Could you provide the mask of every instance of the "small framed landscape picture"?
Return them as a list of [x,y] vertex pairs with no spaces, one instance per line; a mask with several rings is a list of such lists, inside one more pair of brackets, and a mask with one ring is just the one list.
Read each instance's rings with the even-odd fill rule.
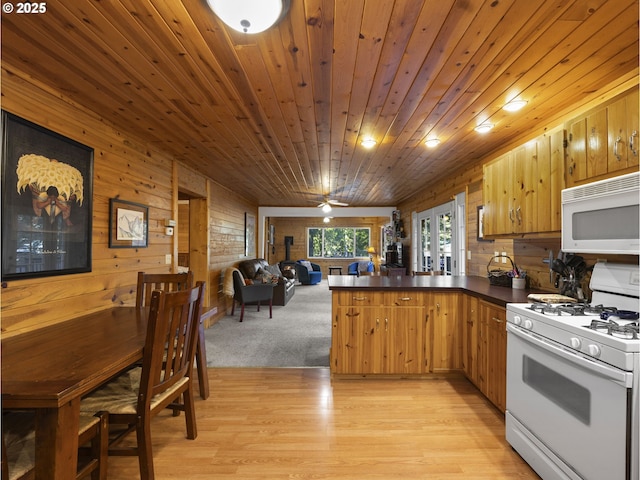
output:
[[148,207],[144,205],[115,198],[110,199],[109,244],[109,248],[143,248],[148,246]]

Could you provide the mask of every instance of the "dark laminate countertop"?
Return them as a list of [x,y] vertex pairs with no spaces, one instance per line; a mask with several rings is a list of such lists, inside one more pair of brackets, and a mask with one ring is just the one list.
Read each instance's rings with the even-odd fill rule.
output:
[[329,275],[328,280],[329,290],[357,289],[362,290],[410,290],[441,291],[452,290],[467,293],[481,298],[504,307],[508,303],[528,303],[527,294],[541,292],[537,290],[520,290],[507,287],[490,285],[487,278],[475,276],[368,276],[343,275]]

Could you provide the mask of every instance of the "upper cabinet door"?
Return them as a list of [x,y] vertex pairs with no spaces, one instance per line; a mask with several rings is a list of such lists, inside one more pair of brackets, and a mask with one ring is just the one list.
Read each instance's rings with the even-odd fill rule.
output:
[[608,172],[614,172],[638,165],[638,136],[640,132],[639,125],[639,98],[638,91],[634,90],[631,94],[614,102],[607,107],[608,125]]
[[639,164],[638,149],[640,129],[639,114],[640,107],[638,89],[634,89],[609,103],[586,115],[569,122],[568,151],[565,172],[566,186],[570,187],[591,181],[621,174],[627,169],[636,168]]
[[486,164],[483,171],[484,227],[485,236],[551,232],[560,230],[560,205],[561,191],[564,186],[563,172],[565,155],[565,130],[559,129],[550,133],[542,135],[531,141]]

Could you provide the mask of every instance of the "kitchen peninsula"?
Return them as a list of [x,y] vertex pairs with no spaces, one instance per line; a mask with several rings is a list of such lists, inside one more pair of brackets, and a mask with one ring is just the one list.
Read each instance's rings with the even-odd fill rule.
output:
[[491,285],[487,278],[468,276],[328,276],[328,282],[332,295],[332,336],[330,358],[330,366],[332,375],[365,377],[370,375],[409,376],[425,376],[462,371],[501,411],[505,406],[506,346],[506,316],[505,307],[507,303],[526,303],[529,291]]

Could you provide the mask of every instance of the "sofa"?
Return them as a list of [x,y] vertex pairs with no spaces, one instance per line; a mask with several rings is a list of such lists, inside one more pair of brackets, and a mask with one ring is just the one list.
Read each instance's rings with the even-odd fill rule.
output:
[[285,278],[281,273],[277,265],[270,266],[266,260],[261,258],[255,258],[257,259],[245,260],[239,263],[238,268],[245,279],[250,279],[256,282],[262,282],[261,275],[263,271],[270,273],[279,272],[277,283],[274,287],[273,292],[273,305],[285,306],[295,293],[295,279]]
[[317,264],[304,260],[299,260],[295,263],[296,275],[298,280],[301,284],[306,285],[314,285],[320,283],[322,279],[321,267]]

